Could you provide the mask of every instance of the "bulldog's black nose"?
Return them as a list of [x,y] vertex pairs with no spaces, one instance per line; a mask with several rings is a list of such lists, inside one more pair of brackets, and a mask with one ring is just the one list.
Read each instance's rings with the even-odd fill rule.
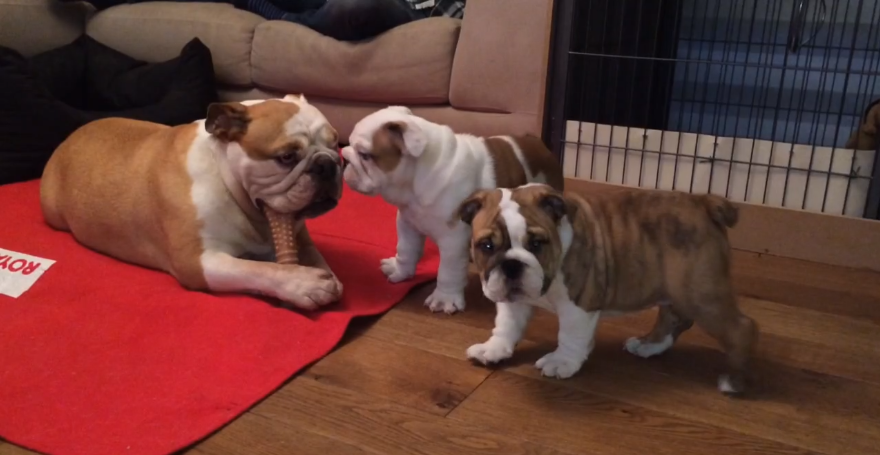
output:
[[329,158],[317,158],[311,165],[309,169],[309,173],[321,179],[332,179],[336,177],[337,169],[337,163],[333,160]]
[[525,267],[524,263],[518,260],[512,259],[505,259],[500,263],[500,268],[505,277],[511,280],[515,280],[519,279],[522,275]]

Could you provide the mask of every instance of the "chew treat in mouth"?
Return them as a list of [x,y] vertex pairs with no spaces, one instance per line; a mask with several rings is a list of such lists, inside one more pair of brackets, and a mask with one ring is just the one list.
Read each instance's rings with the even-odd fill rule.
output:
[[276,257],[276,262],[280,264],[298,264],[297,250],[295,239],[295,221],[292,214],[284,214],[276,212],[267,205],[262,204],[262,210],[269,223],[275,249]]

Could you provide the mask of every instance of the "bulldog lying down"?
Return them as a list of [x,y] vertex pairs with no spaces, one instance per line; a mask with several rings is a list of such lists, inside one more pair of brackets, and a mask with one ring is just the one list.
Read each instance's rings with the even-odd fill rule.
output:
[[341,195],[341,162],[337,150],[337,133],[318,109],[309,104],[304,97],[289,95],[282,99],[211,104],[205,120],[175,127],[121,118],[101,119],[81,127],[59,146],[45,167],[41,183],[41,202],[45,220],[55,229],[70,231],[84,246],[124,261],[169,272],[187,289],[220,292],[248,292],[270,296],[303,309],[313,309],[340,299],[343,288],[311,241],[303,220],[321,215],[335,207]]
[[640,311],[659,304],[658,318],[652,331],[642,338],[628,339],[624,348],[631,353],[646,358],[669,350],[679,335],[696,323],[718,340],[728,356],[730,370],[719,378],[718,387],[723,393],[740,393],[744,387],[744,374],[757,337],[757,324],[738,310],[730,276],[730,253],[726,230],[735,225],[739,212],[729,201],[718,196],[659,191],[627,192],[584,199],[574,194],[563,194],[545,185],[527,185],[511,190],[478,191],[461,205],[458,217],[473,226],[471,254],[479,271],[485,296],[496,303],[497,313],[491,337],[485,343],[473,345],[467,351],[467,357],[487,365],[510,357],[528,322],[534,305],[555,312],[559,319],[558,348],[535,363],[545,376],[568,378],[577,372],[590,354],[600,314]]
[[431,310],[452,313],[465,309],[464,290],[467,282],[470,227],[460,222],[448,223],[462,202],[477,189],[511,188],[531,182],[542,182],[561,190],[563,186],[562,170],[557,160],[538,137],[532,136],[499,136],[482,138],[466,134],[456,134],[450,127],[434,123],[414,115],[407,107],[391,106],[368,115],[356,124],[350,136],[350,145],[341,151],[345,161],[344,180],[354,190],[367,195],[378,195],[397,207],[397,243],[396,256],[381,260],[381,269],[391,282],[399,282],[411,278],[422,255],[426,237],[430,237],[438,246],[440,259],[436,289],[424,302]]

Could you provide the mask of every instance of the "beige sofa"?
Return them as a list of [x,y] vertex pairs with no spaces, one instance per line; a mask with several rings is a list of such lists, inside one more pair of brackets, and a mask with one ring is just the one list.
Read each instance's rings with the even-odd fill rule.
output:
[[355,122],[373,110],[391,104],[409,105],[417,114],[451,126],[458,131],[482,135],[527,132],[541,134],[552,0],[468,0],[464,19],[434,18],[411,22],[363,43],[338,42],[299,25],[282,21],[270,21],[227,4],[201,3],[150,2],[118,6],[96,13],[90,6],[45,0],[0,0],[0,42],[29,56],[70,42],[84,32],[105,44],[140,60],[159,61],[175,57],[190,38],[199,37],[211,50],[222,99],[234,100],[269,97],[284,93],[303,93],[319,107],[339,130],[341,138],[347,138]]

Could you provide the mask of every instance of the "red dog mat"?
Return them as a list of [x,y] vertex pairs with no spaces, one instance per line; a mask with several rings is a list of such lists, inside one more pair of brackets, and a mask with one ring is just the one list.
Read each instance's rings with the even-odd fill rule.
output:
[[232,295],[218,296],[183,290],[171,276],[120,262],[82,247],[68,233],[56,232],[44,224],[39,204],[39,182],[34,181],[0,187],[0,274],[18,274],[18,280],[37,280],[18,298],[0,294],[0,437],[33,450],[53,454],[165,454],[184,448],[223,426],[276,389],[296,372],[330,352],[339,341],[352,317],[379,314],[393,307],[414,285],[434,278],[439,260],[435,246],[429,244],[415,280],[395,285],[388,283],[378,268],[380,259],[393,254],[396,242],[394,208],[379,199],[367,198],[347,189],[337,209],[308,224],[314,240],[346,288],[343,300],[317,313],[300,313],[272,306],[254,297]]

